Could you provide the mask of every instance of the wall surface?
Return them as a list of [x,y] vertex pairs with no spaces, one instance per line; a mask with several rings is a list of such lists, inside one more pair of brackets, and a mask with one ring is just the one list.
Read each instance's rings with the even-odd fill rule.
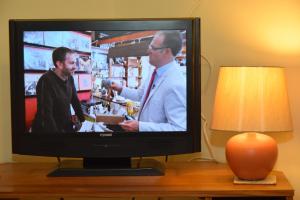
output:
[[[271,134],[279,144],[279,156],[275,169],[284,171],[296,191],[295,199],[300,199],[300,157],[296,156],[300,149],[300,124],[296,123],[300,120],[300,95],[299,91],[300,59],[300,0],[294,0],[175,0],[83,0],[47,0],[0,0],[0,23],[1,31],[0,44],[1,48],[0,61],[0,95],[0,162],[19,161],[53,161],[54,159],[39,157],[11,155],[10,100],[8,19],[51,19],[98,18],[138,18],[179,17],[201,17],[201,53],[209,62],[202,58],[202,111],[210,125],[210,120],[218,71],[218,67],[224,65],[254,65],[258,66],[273,65],[286,67],[286,71],[290,104],[293,119],[294,131],[289,133],[275,133]],[[213,151],[217,160],[225,163],[224,149],[227,139],[234,134],[208,131]],[[203,147],[202,153],[179,156],[172,156],[169,160],[188,160],[200,157],[209,157],[207,146],[202,139]]]

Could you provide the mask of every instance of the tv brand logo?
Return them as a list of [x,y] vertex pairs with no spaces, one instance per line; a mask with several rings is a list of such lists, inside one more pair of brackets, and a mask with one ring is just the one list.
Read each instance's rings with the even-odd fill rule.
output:
[[111,137],[112,135],[112,133],[102,133],[98,135],[101,137]]

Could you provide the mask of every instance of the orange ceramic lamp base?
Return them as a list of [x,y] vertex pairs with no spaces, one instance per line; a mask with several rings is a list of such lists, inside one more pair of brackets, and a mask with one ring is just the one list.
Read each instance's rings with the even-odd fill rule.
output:
[[236,135],[231,138],[227,143],[226,148],[226,157],[228,164],[236,176],[241,179],[248,180],[260,180],[265,179],[272,170],[276,161],[278,152],[276,141],[272,137],[262,134],[251,132]]

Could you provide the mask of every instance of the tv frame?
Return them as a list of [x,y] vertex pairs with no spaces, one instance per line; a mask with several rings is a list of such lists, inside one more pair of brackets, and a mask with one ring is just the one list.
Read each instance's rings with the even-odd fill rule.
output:
[[[201,103],[200,90],[201,92],[200,59],[200,18],[172,18],[170,19],[75,19],[61,20],[57,19],[47,20],[9,20],[10,41],[11,89],[11,110],[12,132],[12,149],[13,153],[30,155],[64,157],[102,158],[150,156],[156,156],[180,154],[197,152],[201,151],[201,122],[200,124]],[[86,134],[34,134],[25,132],[25,105],[24,84],[23,31],[58,31],[117,30],[169,30],[167,29],[175,30],[186,29],[187,61],[187,131],[181,132],[154,132],[118,134],[110,137],[106,137],[98,133],[88,135]]]

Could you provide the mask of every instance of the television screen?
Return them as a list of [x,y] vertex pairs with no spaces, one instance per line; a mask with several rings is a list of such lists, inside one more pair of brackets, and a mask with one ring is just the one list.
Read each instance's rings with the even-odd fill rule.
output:
[[200,64],[200,20],[196,18],[186,19],[156,19],[96,20],[10,20],[11,79],[13,152],[22,154],[92,158],[99,157],[123,157],[165,155],[196,152],[200,150]]

